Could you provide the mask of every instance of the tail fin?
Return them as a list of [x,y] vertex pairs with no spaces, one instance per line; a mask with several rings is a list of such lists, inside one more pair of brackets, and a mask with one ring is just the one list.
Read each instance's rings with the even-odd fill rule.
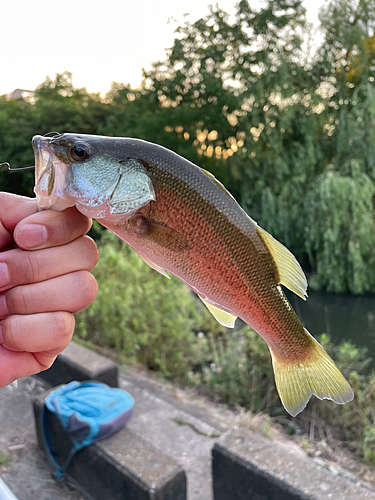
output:
[[284,364],[278,360],[271,350],[275,377],[276,386],[284,408],[294,417],[304,409],[313,394],[320,399],[329,399],[339,404],[343,404],[352,400],[354,396],[352,389],[332,360],[327,354],[321,345],[304,329],[305,333],[313,340],[312,345],[312,354],[310,359],[305,361],[294,364]]

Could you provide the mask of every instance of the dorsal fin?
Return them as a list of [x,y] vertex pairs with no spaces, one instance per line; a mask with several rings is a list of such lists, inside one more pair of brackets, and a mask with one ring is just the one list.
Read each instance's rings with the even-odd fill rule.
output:
[[281,284],[288,288],[304,300],[307,298],[307,281],[303,271],[300,265],[292,253],[283,245],[274,238],[267,232],[258,225],[257,230],[259,235],[265,243],[273,258],[277,267]]
[[232,195],[220,181],[210,172],[200,167],[199,167],[202,172],[213,180],[213,182],[225,192],[228,196],[236,201]]
[[237,317],[230,313],[229,313],[210,303],[206,300],[199,296],[208,309],[218,322],[222,325],[229,328],[234,328],[235,320],[236,322]]

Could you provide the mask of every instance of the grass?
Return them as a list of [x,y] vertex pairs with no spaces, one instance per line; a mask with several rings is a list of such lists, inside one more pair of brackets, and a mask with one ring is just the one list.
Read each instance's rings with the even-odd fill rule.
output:
[[286,432],[304,434],[309,442],[326,442],[331,447],[340,442],[367,462],[375,465],[375,375],[367,372],[369,361],[366,349],[357,347],[349,342],[334,347],[327,335],[321,335],[320,341],[349,381],[355,393],[354,401],[342,406],[313,398],[303,412],[295,420],[285,413],[276,390],[269,351],[264,341],[247,325],[230,332],[218,324],[196,296],[182,283],[176,279],[168,280],[148,267],[133,251],[110,232],[104,232],[99,245],[101,258],[94,272],[99,285],[98,298],[91,307],[78,315],[76,332],[84,341],[113,352],[117,359],[128,364],[139,364],[167,378],[197,389],[202,393],[233,407],[242,407],[254,413],[266,413],[285,427]]

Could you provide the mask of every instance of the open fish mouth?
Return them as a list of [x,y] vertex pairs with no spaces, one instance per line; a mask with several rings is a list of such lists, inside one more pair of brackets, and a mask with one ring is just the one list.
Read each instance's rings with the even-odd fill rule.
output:
[[51,142],[55,136],[42,136],[38,135],[33,137],[32,144],[35,156],[35,184],[34,191],[36,195],[39,209],[44,209],[51,208],[55,210],[62,210],[75,205],[75,200],[67,196],[66,189],[69,183],[69,171],[66,166],[56,155],[51,147]]

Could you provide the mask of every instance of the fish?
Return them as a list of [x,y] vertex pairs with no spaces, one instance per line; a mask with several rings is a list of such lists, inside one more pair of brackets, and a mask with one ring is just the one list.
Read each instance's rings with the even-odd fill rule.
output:
[[301,266],[291,252],[256,223],[241,207],[225,187],[210,173],[172,151],[161,146],[139,139],[67,133],[60,134],[54,133],[46,136],[36,135],[32,141],[35,157],[35,191],[39,209],[63,210],[74,205],[85,215],[95,219],[123,240],[152,268],[168,278],[169,273],[177,277],[198,295],[219,323],[232,329],[238,316],[259,334],[267,344],[271,354],[276,386],[283,406],[290,415],[295,416],[304,409],[312,395],[343,404],[353,399],[353,392],[348,382],[317,340],[305,329],[286,298],[282,285],[303,299],[307,299],[307,281]]

